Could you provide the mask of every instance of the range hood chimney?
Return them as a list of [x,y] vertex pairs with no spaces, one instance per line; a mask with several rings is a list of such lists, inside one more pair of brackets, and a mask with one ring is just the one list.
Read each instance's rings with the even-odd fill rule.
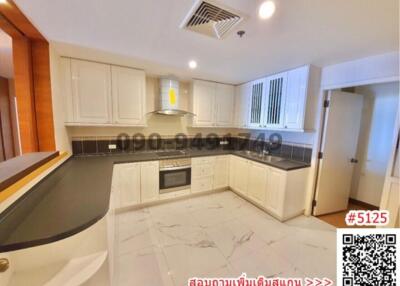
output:
[[160,98],[159,102],[160,108],[152,113],[164,115],[176,116],[193,115],[193,113],[179,109],[179,103],[180,99],[179,90],[179,82],[176,78],[172,77],[166,77],[160,79]]

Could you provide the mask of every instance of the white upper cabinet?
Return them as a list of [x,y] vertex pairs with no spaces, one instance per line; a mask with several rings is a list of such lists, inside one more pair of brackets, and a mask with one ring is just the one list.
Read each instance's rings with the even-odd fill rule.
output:
[[287,86],[287,72],[267,77],[266,82],[266,101],[264,114],[263,127],[270,128],[283,128],[283,123],[284,117]]
[[235,101],[234,122],[234,126],[240,128],[246,128],[248,125],[248,117],[249,99],[251,95],[251,87],[252,87],[251,83],[246,83],[236,87]]
[[112,86],[113,108],[113,122],[117,124],[138,125],[144,125],[145,111],[145,75],[144,71],[121,67],[112,66]]
[[[315,114],[317,109],[318,97],[320,90],[320,69],[312,66],[308,65],[247,83],[251,86],[246,89],[244,84],[238,87],[238,92],[241,96],[236,96],[236,111],[235,126],[256,129],[265,129],[295,131],[313,130],[315,128],[314,123]],[[241,124],[241,115],[236,112],[242,108],[248,108],[247,124]],[[247,94],[247,106],[242,102],[243,94]]]
[[307,94],[307,89],[309,73],[309,66],[306,66],[292,70],[287,73],[287,81],[286,102],[284,116],[284,125],[283,123],[285,129],[304,129],[304,114],[306,106]]
[[232,126],[233,124],[234,97],[234,86],[225,84],[216,84],[215,103],[216,101],[216,126]]
[[73,121],[80,123],[108,124],[112,122],[111,107],[111,68],[109,65],[72,59],[71,63],[72,87]]
[[233,126],[234,98],[234,87],[231,85],[222,84],[206,81],[196,80],[193,82],[192,95],[193,111],[195,115],[193,119],[193,127],[210,127]]
[[204,81],[199,81],[195,80],[193,84],[193,111],[195,114],[193,121],[193,126],[215,126],[215,94],[216,90],[215,87],[215,83]]
[[145,76],[144,71],[88,61],[66,58],[62,58],[60,63],[61,73],[61,84],[62,90],[66,99],[66,117],[65,121],[67,125],[94,125],[119,126],[123,125],[136,126],[145,126]]
[[264,118],[263,113],[266,99],[265,95],[265,85],[266,83],[264,79],[259,80],[253,81],[252,80],[250,90],[250,99],[248,121],[248,126],[251,127],[259,128],[263,127],[263,120]]

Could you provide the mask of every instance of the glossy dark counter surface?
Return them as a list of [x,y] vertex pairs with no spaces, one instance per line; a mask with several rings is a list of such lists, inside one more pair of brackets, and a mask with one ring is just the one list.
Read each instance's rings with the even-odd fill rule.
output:
[[[113,164],[146,161],[161,160],[154,151],[146,153],[139,153],[112,155],[77,157],[72,157],[45,178],[0,215],[0,252],[11,251],[53,242],[76,234],[92,225],[102,218],[107,213],[109,206]],[[216,150],[190,150],[180,157],[188,157],[211,156],[229,154],[235,154],[242,157],[247,158],[243,152],[218,149]],[[285,170],[290,170],[308,167],[308,164],[289,160],[284,160],[270,165]],[[255,160],[251,156],[247,159]],[[261,159],[256,161],[263,163]]]

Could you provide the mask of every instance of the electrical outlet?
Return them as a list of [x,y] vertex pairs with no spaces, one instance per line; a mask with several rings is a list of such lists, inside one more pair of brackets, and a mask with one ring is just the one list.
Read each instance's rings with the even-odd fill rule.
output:
[[117,148],[116,144],[109,144],[108,147],[109,150],[115,150]]

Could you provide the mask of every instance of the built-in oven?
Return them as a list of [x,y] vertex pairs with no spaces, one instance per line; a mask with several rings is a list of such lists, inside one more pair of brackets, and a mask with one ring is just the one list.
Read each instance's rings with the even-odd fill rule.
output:
[[159,179],[159,184],[160,194],[162,194],[180,190],[189,189],[191,184],[191,158],[183,158],[181,159],[172,159],[160,160]]

